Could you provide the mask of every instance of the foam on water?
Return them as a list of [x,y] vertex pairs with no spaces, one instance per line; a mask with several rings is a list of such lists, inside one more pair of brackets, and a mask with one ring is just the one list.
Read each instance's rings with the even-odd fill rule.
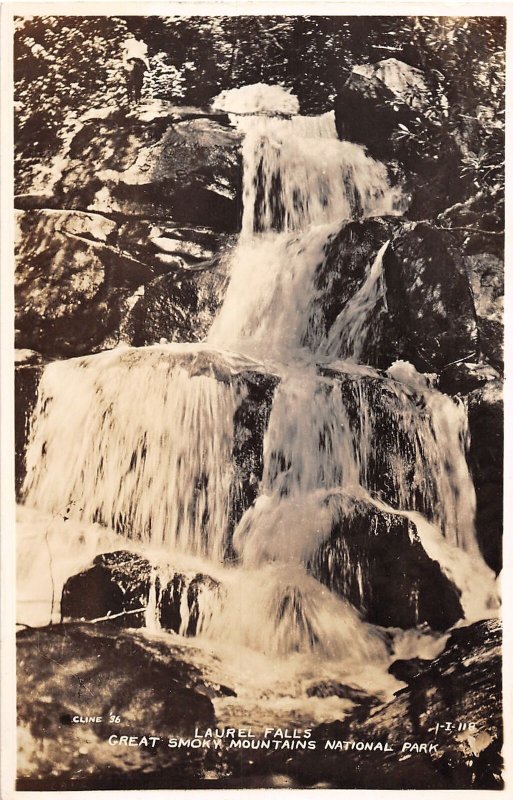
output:
[[27,453],[27,472],[23,492],[26,503],[55,514],[62,514],[70,505],[83,520],[103,523],[130,538],[165,544],[173,549],[194,554],[208,554],[212,560],[223,560],[229,510],[229,490],[234,478],[234,468],[232,460],[234,415],[243,398],[244,388],[228,381],[218,380],[210,374],[193,374],[175,358],[176,349],[161,347],[149,349],[121,349],[100,357],[94,356],[53,363],[46,368],[40,384],[32,436]]

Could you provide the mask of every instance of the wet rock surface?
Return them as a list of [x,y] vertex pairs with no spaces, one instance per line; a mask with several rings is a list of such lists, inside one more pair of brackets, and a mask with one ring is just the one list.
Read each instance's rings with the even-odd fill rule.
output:
[[[391,702],[369,712],[356,708],[344,721],[325,724],[314,729],[312,736],[316,742],[316,750],[284,755],[276,752],[257,759],[251,770],[260,776],[271,773],[286,774],[301,787],[322,784],[324,788],[413,789],[502,789],[501,626],[498,620],[489,620],[454,630],[439,658],[423,664],[412,678],[408,687],[399,691]],[[426,750],[418,750],[422,743]]]
[[30,422],[37,398],[37,389],[44,367],[40,364],[32,364],[22,363],[16,365],[15,375],[15,471],[16,493],[19,493],[25,477],[26,472],[25,457],[30,428]]
[[[107,625],[70,624],[22,631],[17,635],[18,672],[18,790],[49,790],[143,788],[156,785],[181,787],[199,784],[204,779],[209,751],[168,748],[168,737],[192,736],[195,726],[206,727],[216,724],[211,699],[222,691],[185,660],[180,648],[146,639],[133,632],[125,632]],[[112,735],[117,743],[121,736],[134,736],[135,747],[108,743]],[[94,717],[94,722],[73,722],[74,717]],[[157,739],[152,747],[151,736]]]
[[343,502],[340,515],[328,539],[322,543],[307,565],[309,571],[332,590],[349,600],[363,615],[366,620],[379,625],[410,628],[426,622],[432,629],[445,630],[463,616],[458,590],[443,573],[438,562],[429,558],[424,550],[413,522],[399,515],[377,509],[361,499],[352,503],[350,508]]
[[359,341],[361,362],[385,369],[396,359],[410,361],[420,372],[439,372],[455,361],[470,360],[479,354],[479,331],[469,278],[456,240],[452,234],[438,229],[429,223],[413,223],[400,218],[387,217],[346,223],[326,247],[324,259],[317,269],[315,284],[317,292],[311,311],[310,336],[312,341],[328,331],[338,315],[364,285],[380,247],[388,241],[383,257],[384,296],[373,309],[371,318]]
[[[335,322],[338,315],[363,285],[378,251],[382,245],[394,235],[394,231],[401,229],[403,223],[396,218],[388,217],[349,222],[343,225],[340,230],[326,245],[322,262],[317,267],[314,284],[316,292],[312,303],[310,329],[307,335],[306,343],[318,344],[319,337],[327,334]],[[385,334],[383,328],[385,322],[381,305],[374,309],[374,319],[367,332],[366,338],[362,345],[362,362],[372,364],[382,359],[381,352],[384,348]],[[393,352],[393,343],[387,345],[388,351]],[[393,332],[387,329],[388,339]]]
[[380,703],[377,697],[370,695],[362,690],[352,686],[334,681],[324,681],[308,688],[306,693],[308,697],[317,697],[321,698],[336,697],[347,699],[361,706],[371,706]]
[[223,594],[223,588],[218,581],[207,575],[197,574],[192,577],[178,573],[161,588],[157,589],[157,613],[159,624],[164,628],[188,636],[194,636],[200,633],[205,605],[209,606],[213,600]]
[[451,362],[460,359],[470,360],[478,350],[478,331],[473,300],[461,255],[451,235],[437,230],[428,224],[420,223],[398,235],[385,253],[383,260],[389,314],[393,320],[393,325],[405,343],[404,359],[410,361],[422,372],[439,371]]
[[503,494],[503,466],[504,448],[503,433],[504,419],[502,381],[493,381],[467,395],[466,400],[468,414],[470,435],[469,464],[475,484],[477,505],[476,512],[476,531],[478,540],[485,559],[490,566],[498,573],[502,567]]
[[[233,461],[235,469],[235,479],[232,485],[231,500],[231,518],[233,525],[233,530],[245,511],[258,498],[264,465],[264,439],[270,417],[274,393],[280,381],[276,376],[248,371],[238,379],[239,386],[244,386],[244,403],[240,405],[235,414],[234,422],[235,426]],[[231,540],[227,549],[227,559],[234,556]]]
[[97,556],[90,568],[68,579],[64,586],[61,601],[61,619],[66,620],[73,619],[92,620],[107,617],[116,617],[115,624],[125,627],[141,627],[145,624],[144,611],[148,604],[150,585],[151,565],[147,560],[127,551],[119,551]]
[[399,659],[393,662],[389,668],[390,673],[399,680],[407,684],[414,682],[417,675],[429,666],[429,659],[413,658],[411,659]]
[[[67,580],[63,588],[61,603],[61,619],[66,622],[80,620],[91,621],[106,620],[121,627],[138,628],[151,624],[187,636],[194,636],[199,634],[205,611],[216,595],[220,595],[223,589],[219,582],[208,575],[177,572],[169,579],[169,568],[163,570],[133,552],[119,551],[100,555],[94,559],[92,566]],[[149,609],[151,591],[153,607]],[[148,614],[153,614],[153,619],[149,619]]]
[[123,326],[124,339],[133,346],[142,346],[158,342],[162,339],[172,342],[198,342],[205,339],[224,295],[228,281],[227,272],[217,265],[190,272],[180,268],[167,275],[160,276],[145,286],[143,291],[127,314]]

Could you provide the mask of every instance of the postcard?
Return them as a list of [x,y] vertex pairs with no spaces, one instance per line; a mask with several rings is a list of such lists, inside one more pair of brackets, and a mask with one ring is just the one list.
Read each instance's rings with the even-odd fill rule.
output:
[[358,8],[345,4],[267,4],[64,5],[15,3],[4,8],[5,73],[3,334],[2,367],[6,384],[3,424],[4,663],[3,754],[5,797],[122,791],[338,790],[345,792],[455,790],[487,793],[505,788],[504,727],[510,695],[502,687],[503,455],[506,8],[467,4]]

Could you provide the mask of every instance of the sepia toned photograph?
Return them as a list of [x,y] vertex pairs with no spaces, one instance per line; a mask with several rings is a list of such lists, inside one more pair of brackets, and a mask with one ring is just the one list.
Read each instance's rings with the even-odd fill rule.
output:
[[82,13],[15,7],[12,22],[15,270],[3,280],[15,298],[15,388],[16,619],[6,638],[16,639],[15,792],[269,789],[504,790],[502,670],[504,254],[506,16],[346,14],[342,5],[310,13],[228,13],[220,2],[209,15],[170,5],[168,13],[107,13],[85,2]]

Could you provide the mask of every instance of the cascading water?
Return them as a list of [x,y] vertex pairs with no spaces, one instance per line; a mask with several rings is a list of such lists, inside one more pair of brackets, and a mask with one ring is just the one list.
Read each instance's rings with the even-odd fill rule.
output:
[[229,512],[228,492],[234,473],[232,459],[233,417],[243,395],[232,385],[202,374],[192,375],[186,370],[188,350],[171,346],[140,350],[106,351],[98,357],[52,363],[46,370],[40,384],[36,417],[38,421],[28,453],[25,491],[30,504],[54,514],[63,513],[72,503],[84,519],[106,525],[127,536],[195,555],[206,555],[217,562],[223,559]]
[[[306,343],[315,292],[315,274],[331,237],[352,217],[400,213],[402,200],[388,185],[385,167],[369,158],[360,146],[337,140],[332,116],[279,118],[247,114],[233,118],[244,132],[244,219],[225,301],[212,327],[207,347],[180,345],[125,349],[49,365],[41,381],[28,452],[24,497],[26,504],[54,515],[67,514],[114,529],[134,547],[159,550],[163,570],[182,566],[214,576],[224,590],[203,593],[195,641],[219,642],[276,657],[296,653],[311,659],[297,674],[314,676],[321,656],[357,683],[368,666],[381,672],[381,687],[390,688],[390,677],[383,678],[390,657],[379,633],[347,602],[309,574],[309,564],[340,518],[351,518],[356,503],[404,517],[414,524],[425,550],[459,588],[468,618],[488,614],[495,601],[492,574],[480,559],[473,528],[475,496],[465,459],[466,421],[463,408],[434,390],[409,365],[394,365],[387,378],[358,363],[373,309],[387,298],[381,266],[388,242],[376,249],[363,284],[312,350]],[[232,501],[244,493],[233,462],[235,419],[245,399],[245,387],[234,379],[240,369],[262,369],[261,363],[279,379],[264,440],[263,472],[256,501],[247,508],[233,531]],[[343,564],[362,588],[367,580],[364,562]],[[479,573],[482,592],[478,603],[468,590],[471,573]],[[151,628],[159,610],[154,580],[147,619]],[[188,608],[183,608],[181,634],[187,631]],[[228,552],[237,565],[222,566]]]
[[323,259],[325,247],[330,236],[338,232],[342,220],[362,216],[374,216],[399,213],[402,207],[399,193],[389,187],[385,166],[366,156],[363,146],[338,141],[333,114],[327,113],[319,118],[297,117],[286,119],[268,118],[264,116],[244,116],[237,121],[245,134],[243,149],[244,173],[244,212],[240,242],[233,259],[232,274],[225,301],[209,333],[209,342],[250,353],[261,359],[271,356],[287,362],[296,357],[308,327],[316,268]]

